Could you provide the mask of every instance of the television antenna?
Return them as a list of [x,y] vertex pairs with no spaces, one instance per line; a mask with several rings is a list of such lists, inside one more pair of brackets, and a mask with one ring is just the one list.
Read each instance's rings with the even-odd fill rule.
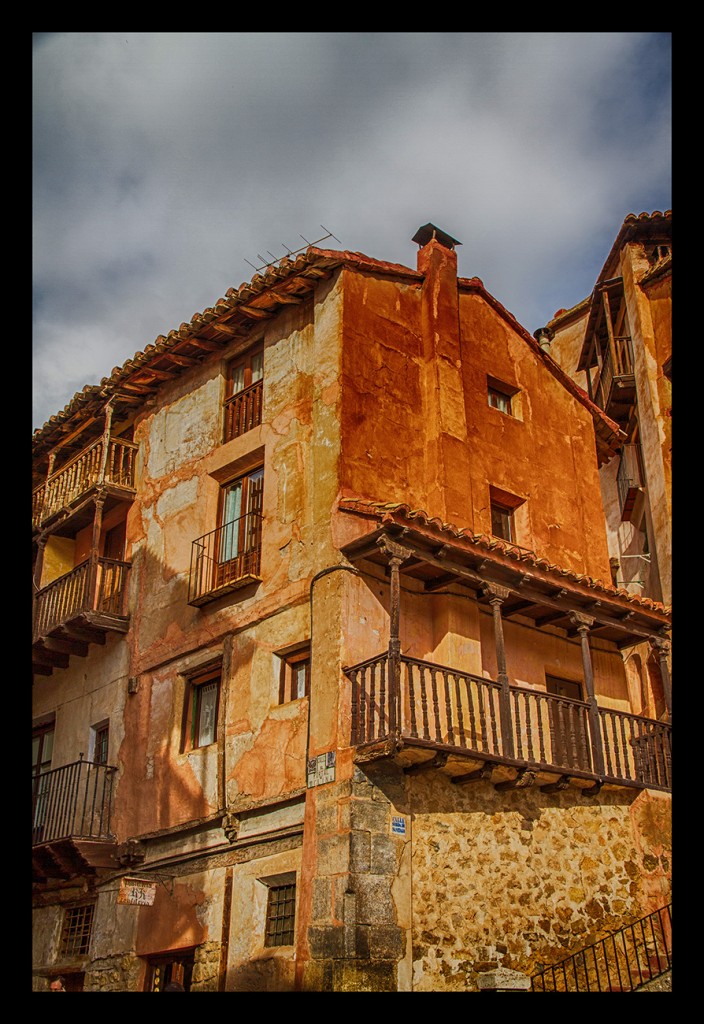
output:
[[260,266],[256,266],[247,259],[244,260],[258,273],[274,265],[284,259],[294,257],[308,248],[319,244],[330,238],[334,239],[341,245],[343,244],[331,231],[321,224],[321,228],[327,233],[324,236],[314,241],[310,241],[301,234],[300,236],[305,241],[306,245],[292,251],[285,243],[281,243],[286,251],[283,255],[277,257],[269,250],[265,250],[272,259],[267,261],[262,254],[257,253],[257,256],[262,262]]

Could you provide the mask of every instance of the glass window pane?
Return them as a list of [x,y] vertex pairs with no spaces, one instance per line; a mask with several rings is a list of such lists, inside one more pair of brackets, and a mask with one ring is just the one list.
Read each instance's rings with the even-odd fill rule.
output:
[[263,352],[260,352],[253,356],[252,355],[251,364],[252,383],[256,383],[263,378]]
[[292,695],[294,699],[305,697],[307,662],[300,662],[293,667],[293,693]]
[[233,368],[231,372],[232,378],[232,393],[234,394],[244,389],[245,373],[245,366],[243,363]]
[[214,742],[216,726],[216,711],[218,687],[218,682],[212,682],[199,687],[197,693],[198,704],[197,745],[202,746]]

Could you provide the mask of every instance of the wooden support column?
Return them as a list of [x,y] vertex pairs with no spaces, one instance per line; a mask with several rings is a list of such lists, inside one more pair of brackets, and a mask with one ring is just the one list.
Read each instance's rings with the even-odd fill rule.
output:
[[482,592],[487,595],[492,607],[496,650],[497,670],[497,679],[501,686],[500,695],[500,716],[503,752],[505,756],[514,757],[514,749],[512,719],[510,703],[510,691],[508,679],[501,607],[510,594],[508,589],[495,584],[485,584],[482,588]]
[[585,686],[587,693],[588,711],[593,769],[597,775],[604,775],[604,760],[599,711],[595,695],[593,671],[588,634],[590,629],[594,624],[594,618],[577,612],[570,612],[569,617],[580,637]]
[[610,306],[607,290],[605,288],[602,292],[602,301],[604,313],[608,336],[609,348],[611,356],[612,374],[616,376],[617,366],[615,346]]
[[390,580],[390,625],[388,655],[388,704],[389,734],[392,738],[400,736],[402,718],[401,713],[400,634],[400,565],[412,555],[408,549],[382,536],[377,543],[389,558]]
[[671,682],[668,662],[668,658],[671,648],[671,644],[669,638],[659,636],[649,637],[649,644],[658,657],[663,686],[664,695],[667,711],[669,721],[672,722],[672,701]]
[[103,434],[101,460],[98,481],[98,486],[102,486],[105,478],[105,472],[109,451],[110,444],[111,424],[113,409],[112,405],[115,396],[112,396],[107,402],[104,410],[105,416],[105,425]]
[[105,496],[102,490],[95,499],[95,508],[93,522],[89,571],[88,606],[91,611],[97,610],[97,593],[99,549],[102,526],[102,518]]

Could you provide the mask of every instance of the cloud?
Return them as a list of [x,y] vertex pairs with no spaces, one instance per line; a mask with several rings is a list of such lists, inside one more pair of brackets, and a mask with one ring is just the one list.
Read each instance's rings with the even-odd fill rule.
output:
[[415,267],[413,233],[429,219],[461,240],[460,274],[478,276],[530,331],[588,294],[626,214],[670,207],[670,35],[657,33],[37,33],[33,36],[34,282],[34,426],[40,426],[85,384],[97,382],[142,348],[253,275],[251,264],[320,238],[325,224],[346,248]]

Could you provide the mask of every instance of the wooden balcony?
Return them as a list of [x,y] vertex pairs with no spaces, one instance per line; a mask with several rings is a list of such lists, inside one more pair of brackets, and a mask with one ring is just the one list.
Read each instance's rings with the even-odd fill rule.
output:
[[115,867],[112,855],[115,849],[115,838],[111,831],[111,820],[115,767],[86,761],[80,760],[32,777],[32,823],[33,879],[39,882],[54,878],[66,880],[79,874],[94,873],[97,869]]
[[260,512],[250,512],[193,541],[189,585],[189,604],[199,606],[217,599],[235,590],[261,581],[260,573],[262,516]]
[[229,397],[224,403],[224,442],[227,442],[261,424],[263,384],[263,380],[259,381]]
[[53,668],[67,667],[71,654],[86,657],[91,643],[104,644],[107,632],[126,633],[130,619],[126,613],[126,594],[127,576],[130,563],[106,558],[93,558],[85,561],[37,592],[34,599],[33,630],[33,671],[39,674],[51,674]]
[[496,776],[498,786],[513,788],[535,783],[546,789],[564,789],[570,784],[595,793],[605,784],[671,791],[671,724],[600,707],[596,719],[589,715],[589,704],[522,687],[503,688],[498,682],[434,663],[401,656],[397,666],[386,652],[344,670],[351,682],[351,745],[357,748],[357,760],[369,760],[379,756],[392,756],[409,771],[448,766],[453,782],[461,783]]
[[133,442],[118,438],[110,438],[106,444],[104,437],[100,437],[58,470],[50,475],[45,482],[32,492],[32,527],[38,529],[44,526],[60,513],[74,509],[82,503],[96,487],[103,487],[116,496],[130,498],[135,494],[135,458],[138,446]]
[[593,387],[593,399],[604,412],[620,424],[627,423],[631,410],[636,398],[636,389],[631,340],[630,336],[613,337],[613,347],[606,348],[602,365]]

